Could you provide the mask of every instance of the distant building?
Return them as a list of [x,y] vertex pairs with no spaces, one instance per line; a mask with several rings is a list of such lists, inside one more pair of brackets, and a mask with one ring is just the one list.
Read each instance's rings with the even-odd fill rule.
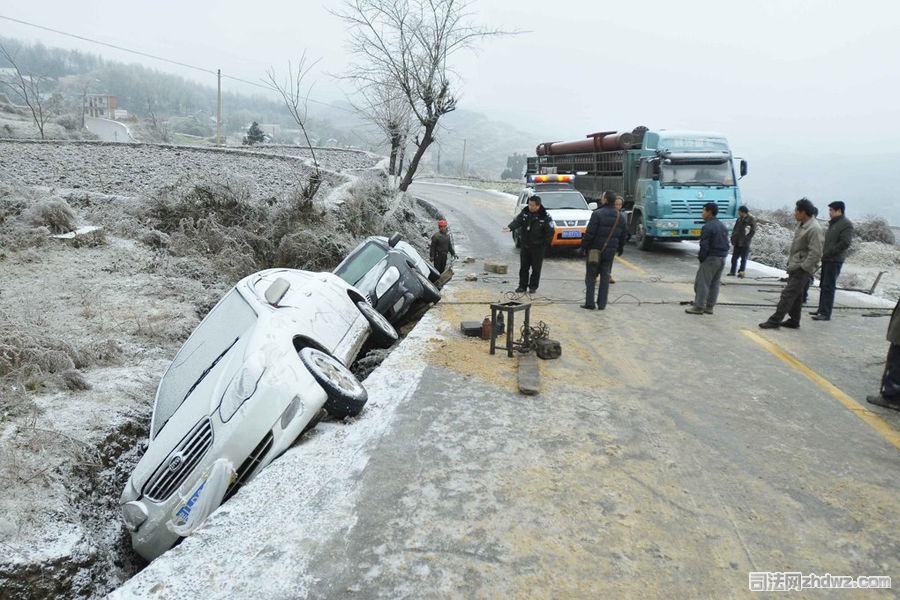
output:
[[117,96],[97,94],[86,94],[84,97],[84,115],[92,117],[114,119],[116,118],[116,112],[118,108]]

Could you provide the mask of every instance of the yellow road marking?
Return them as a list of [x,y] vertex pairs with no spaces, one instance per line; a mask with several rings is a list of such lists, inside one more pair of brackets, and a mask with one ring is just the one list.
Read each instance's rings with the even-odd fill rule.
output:
[[786,351],[753,331],[741,328],[741,332],[804,375],[825,390],[897,448],[900,449],[900,433],[895,430],[879,416],[866,408]]
[[614,259],[620,262],[643,275],[645,275],[648,273],[646,271],[634,264],[626,260],[619,256]]

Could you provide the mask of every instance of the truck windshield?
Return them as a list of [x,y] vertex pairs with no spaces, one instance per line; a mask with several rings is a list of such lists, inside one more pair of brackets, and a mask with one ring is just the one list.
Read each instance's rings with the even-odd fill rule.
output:
[[540,197],[543,205],[547,210],[572,209],[580,209],[587,210],[588,208],[586,201],[580,192],[573,190],[567,191],[538,191],[537,193]]
[[734,186],[734,175],[730,161],[718,164],[662,164],[660,181],[661,185],[688,186],[696,185],[705,186]]

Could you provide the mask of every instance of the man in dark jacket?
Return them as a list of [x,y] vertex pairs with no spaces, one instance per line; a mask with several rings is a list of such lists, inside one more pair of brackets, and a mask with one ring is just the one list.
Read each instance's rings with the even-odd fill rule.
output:
[[[586,274],[585,278],[586,292],[585,304],[581,304],[581,308],[604,310],[607,304],[611,270],[616,254],[622,255],[627,237],[627,229],[624,218],[614,205],[616,197],[615,193],[606,190],[601,198],[601,206],[592,213],[582,241],[582,248],[587,254]],[[594,293],[598,273],[600,277],[599,287],[595,305],[594,300]]]
[[443,273],[446,269],[448,254],[456,258],[455,250],[453,246],[452,239],[448,232],[448,222],[443,219],[438,221],[439,231],[432,236],[430,246],[430,260],[438,272]]
[[524,293],[527,289],[531,295],[538,289],[545,250],[550,241],[553,231],[551,224],[551,218],[542,204],[541,198],[535,194],[529,198],[527,206],[502,230],[506,232],[519,230],[518,236],[520,243],[520,259],[519,284],[516,293]]
[[684,311],[689,314],[713,314],[713,308],[716,304],[720,286],[720,280],[730,245],[728,231],[724,224],[717,219],[718,205],[713,202],[708,202],[703,207],[702,216],[705,222],[701,230],[698,258],[700,263],[694,282],[695,297],[693,305]]
[[836,283],[848,250],[852,242],[853,230],[853,223],[844,216],[845,206],[844,201],[834,201],[829,204],[829,224],[825,232],[821,262],[819,303],[816,311],[811,314],[813,320],[822,321],[830,320],[835,297]]
[[900,411],[900,301],[898,301],[891,316],[886,337],[890,344],[881,383],[880,394],[867,396],[867,402]]
[[[737,269],[737,275],[739,278],[743,278],[745,273],[751,241],[756,232],[757,224],[757,219],[749,213],[749,209],[743,205],[738,208],[738,217],[733,228],[731,235],[731,242],[733,246],[732,256],[730,270],[727,276],[734,276]],[[740,259],[740,266],[738,270],[737,267]]]

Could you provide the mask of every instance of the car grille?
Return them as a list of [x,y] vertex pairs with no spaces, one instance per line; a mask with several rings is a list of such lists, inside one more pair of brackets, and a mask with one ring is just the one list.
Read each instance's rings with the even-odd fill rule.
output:
[[555,222],[558,226],[575,227],[582,227],[587,225],[588,220],[560,220]]
[[164,501],[183,483],[211,446],[213,441],[212,425],[209,419],[205,418],[196,424],[192,430],[186,435],[159,466],[144,486],[143,493],[149,500],[156,502]]
[[266,435],[238,469],[234,479],[226,491],[223,502],[231,497],[255,471],[257,467],[271,448],[273,444],[273,435],[270,430]]

